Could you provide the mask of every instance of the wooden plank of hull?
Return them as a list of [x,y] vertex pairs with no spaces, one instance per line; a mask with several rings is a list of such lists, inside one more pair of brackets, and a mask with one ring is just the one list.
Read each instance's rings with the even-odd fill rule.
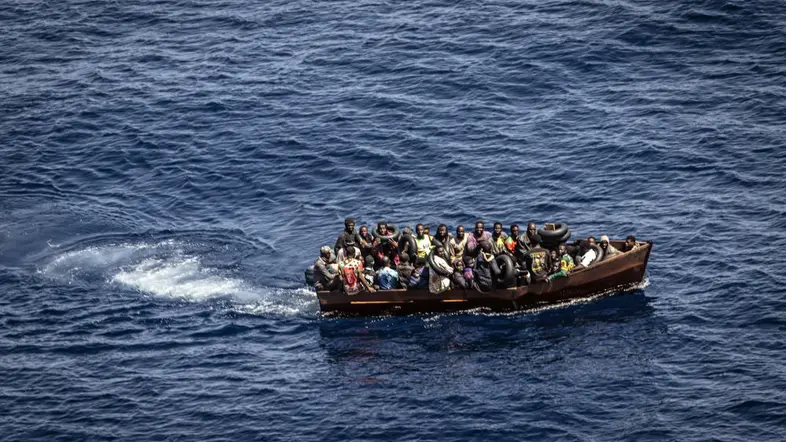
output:
[[640,283],[643,279],[653,242],[649,240],[630,252],[624,253],[587,268],[571,273],[569,277],[556,279],[548,283],[540,283],[516,288],[495,290],[486,294],[473,290],[449,290],[440,294],[433,294],[426,290],[410,290],[400,289],[380,291],[349,296],[341,292],[318,292],[321,312],[338,312],[354,314],[407,313],[448,311],[481,308],[496,310],[530,309],[587,297],[615,289]]

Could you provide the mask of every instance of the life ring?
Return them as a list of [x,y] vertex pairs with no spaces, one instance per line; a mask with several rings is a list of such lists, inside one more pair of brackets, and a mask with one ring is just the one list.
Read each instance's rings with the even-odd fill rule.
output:
[[505,288],[510,288],[516,286],[517,278],[515,265],[512,259],[509,255],[505,254],[501,254],[495,257],[495,261],[502,271],[501,280]]
[[554,223],[557,229],[553,230],[538,229],[537,233],[544,239],[547,238],[562,238],[568,231],[568,225],[565,223]]
[[377,231],[376,227],[372,229],[372,236],[375,238],[379,238],[387,240],[392,239],[398,241],[401,236],[401,231],[396,225],[392,224],[386,224],[389,231],[388,235],[380,235]]
[[560,244],[565,243],[570,239],[572,233],[569,229],[561,238],[557,239],[553,237],[543,238],[543,241],[544,245],[556,247]]
[[434,251],[432,250],[427,256],[426,260],[430,269],[434,271],[439,275],[443,277],[447,277],[450,276],[450,273],[437,268],[434,264],[433,261],[433,257]]
[[410,258],[410,264],[413,265],[417,256],[417,244],[413,236],[404,233],[401,237],[398,243],[398,247],[399,253],[403,253],[404,248],[405,244],[409,244],[409,250],[408,254]]
[[596,258],[589,264],[592,265],[600,262],[605,258],[605,254],[603,250],[599,245],[595,244],[591,244],[589,247],[596,251]]

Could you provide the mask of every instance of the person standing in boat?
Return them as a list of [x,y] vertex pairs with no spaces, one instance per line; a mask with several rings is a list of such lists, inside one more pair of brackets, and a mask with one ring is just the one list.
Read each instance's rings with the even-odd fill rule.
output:
[[465,234],[465,230],[463,225],[459,225],[456,229],[456,235],[450,239],[451,249],[451,261],[455,261],[457,259],[463,259],[468,238],[468,235]]
[[605,259],[618,255],[620,251],[610,244],[609,239],[607,235],[603,235],[600,237],[600,241],[599,245],[604,252]]
[[453,273],[454,269],[450,267],[446,259],[447,255],[444,247],[440,245],[437,245],[430,259],[432,267],[429,270],[429,291],[434,294],[441,293],[449,289],[451,281],[450,277]]
[[373,254],[375,261],[375,266],[379,269],[382,265],[382,258],[387,257],[396,267],[400,261],[400,258],[398,248],[398,242],[392,238],[383,238],[382,236],[388,235],[387,223],[381,221],[377,226],[377,236],[373,242]]
[[338,274],[338,269],[330,247],[326,245],[320,248],[320,256],[315,262],[313,266],[313,276],[315,280],[315,287],[318,291],[323,290],[330,291],[339,290],[341,287],[341,280]]
[[492,253],[496,256],[505,253],[507,249],[505,243],[508,237],[507,233],[503,232],[503,226],[501,222],[495,222],[493,228],[493,232],[491,235],[491,239],[490,243],[492,248]]
[[536,232],[530,239],[532,248],[527,253],[525,257],[525,262],[532,282],[539,282],[547,280],[549,272],[551,268],[549,250],[545,249],[540,246],[541,238]]
[[358,234],[360,239],[358,244],[361,254],[364,259],[372,253],[372,247],[374,239],[368,230],[368,228],[366,225],[362,225],[359,230]]
[[425,258],[427,254],[431,251],[432,245],[431,237],[426,233],[424,224],[416,224],[416,235],[415,240],[417,249],[416,253],[418,258]]
[[360,236],[355,230],[355,221],[351,218],[346,218],[344,224],[345,222],[345,230],[338,236],[333,250],[338,257],[341,250],[346,248],[349,242],[353,243],[355,245],[360,246],[362,238]]
[[445,251],[446,256],[448,260],[453,254],[453,247],[451,243],[453,238],[445,224],[439,224],[436,235],[433,238],[435,244],[443,246]]
[[469,235],[466,246],[465,253],[473,257],[477,256],[480,252],[479,244],[482,242],[489,242],[491,238],[491,233],[484,231],[484,223],[482,220],[478,220],[475,224],[474,231]]

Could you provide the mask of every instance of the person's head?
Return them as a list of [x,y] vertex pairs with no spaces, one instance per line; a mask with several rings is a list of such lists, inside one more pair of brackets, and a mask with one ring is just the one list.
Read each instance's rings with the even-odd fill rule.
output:
[[474,262],[473,258],[469,256],[464,256],[466,257],[463,257],[464,266],[467,267],[472,267],[474,264]]
[[409,256],[407,253],[403,253],[399,258],[401,264],[409,264],[409,260],[410,260]]
[[489,242],[484,240],[485,241],[480,241],[479,246],[482,252],[486,253],[490,253],[491,251],[491,245]]
[[444,224],[439,224],[438,228],[437,229],[437,237],[442,238],[444,238],[448,236],[448,229],[446,225]]
[[425,226],[422,224],[417,224],[416,227],[416,233],[418,237],[422,237],[425,231]]
[[537,234],[537,225],[533,222],[529,222],[527,226],[527,232],[526,232],[529,238],[531,239],[533,235]]
[[368,235],[368,228],[366,225],[362,225],[359,229],[359,234],[364,237]]
[[347,245],[345,249],[347,258],[355,258],[356,252],[354,245],[350,244],[348,245]]
[[350,218],[346,218],[344,223],[345,225],[345,230],[349,233],[354,233],[355,223],[354,219]]
[[596,239],[594,236],[591,236],[587,238],[588,243],[591,245],[595,245],[597,244]]
[[567,248],[565,244],[564,243],[559,245],[557,251],[558,257],[560,257],[564,256],[567,252]]
[[519,226],[516,224],[512,224],[510,228],[511,236],[514,238],[518,238],[519,234]]
[[368,268],[373,268],[374,264],[374,258],[370,255],[369,255],[365,257],[365,267]]
[[502,223],[500,222],[495,222],[493,227],[494,233],[495,236],[499,236],[501,234],[503,227]]
[[332,251],[331,247],[326,245],[327,246],[322,246],[320,249],[320,256],[323,258],[329,259],[331,257]]
[[445,254],[445,249],[442,245],[438,245],[437,247],[436,245],[435,251],[438,256],[444,256]]
[[588,241],[584,240],[578,240],[577,243],[578,247],[581,252],[582,253],[586,252],[589,248],[589,244]]
[[605,251],[608,247],[609,243],[609,240],[608,236],[604,235],[603,234],[600,238],[599,246]]
[[550,257],[553,259],[551,260],[556,260],[558,257],[557,251],[555,250],[551,250],[550,253]]
[[377,225],[377,233],[381,235],[387,235],[387,223],[385,222],[379,222]]
[[382,267],[385,268],[390,267],[390,259],[387,257],[383,257],[381,261]]
[[464,235],[465,229],[463,225],[458,225],[456,229],[456,235],[459,240],[461,240],[462,239]]
[[629,235],[626,237],[625,244],[628,249],[629,249],[633,247],[636,243],[636,239],[635,236],[631,235]]
[[424,234],[426,235],[430,235],[430,228],[427,224],[425,227],[424,225]]
[[540,245],[542,240],[541,236],[539,234],[535,233],[535,234],[531,236],[530,240],[532,244],[532,245],[536,247]]
[[477,236],[479,236],[483,234],[484,230],[484,225],[483,221],[480,221],[480,220],[475,223],[475,227],[474,231]]
[[463,260],[459,259],[457,259],[453,262],[453,266],[456,271],[463,271],[463,270],[465,266]]
[[402,228],[402,234],[406,235],[410,235],[412,234],[412,230],[409,226]]
[[426,262],[425,258],[420,257],[418,258],[417,258],[414,264],[414,267],[417,268],[421,268],[425,266]]

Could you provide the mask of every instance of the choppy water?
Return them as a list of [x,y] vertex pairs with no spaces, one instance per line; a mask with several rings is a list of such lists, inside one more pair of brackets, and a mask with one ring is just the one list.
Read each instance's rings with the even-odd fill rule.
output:
[[[786,243],[786,7],[779,1],[316,2],[296,1],[15,1],[0,4],[0,386],[0,438],[11,440],[636,440],[781,440],[786,439],[785,296],[782,260]],[[321,244],[332,244],[346,215],[368,224],[375,221],[471,223],[477,218],[513,222],[565,220],[578,235],[634,235],[655,241],[646,287],[626,294],[537,313],[424,315],[399,318],[321,318],[315,296],[301,285],[302,269],[314,260]]]

